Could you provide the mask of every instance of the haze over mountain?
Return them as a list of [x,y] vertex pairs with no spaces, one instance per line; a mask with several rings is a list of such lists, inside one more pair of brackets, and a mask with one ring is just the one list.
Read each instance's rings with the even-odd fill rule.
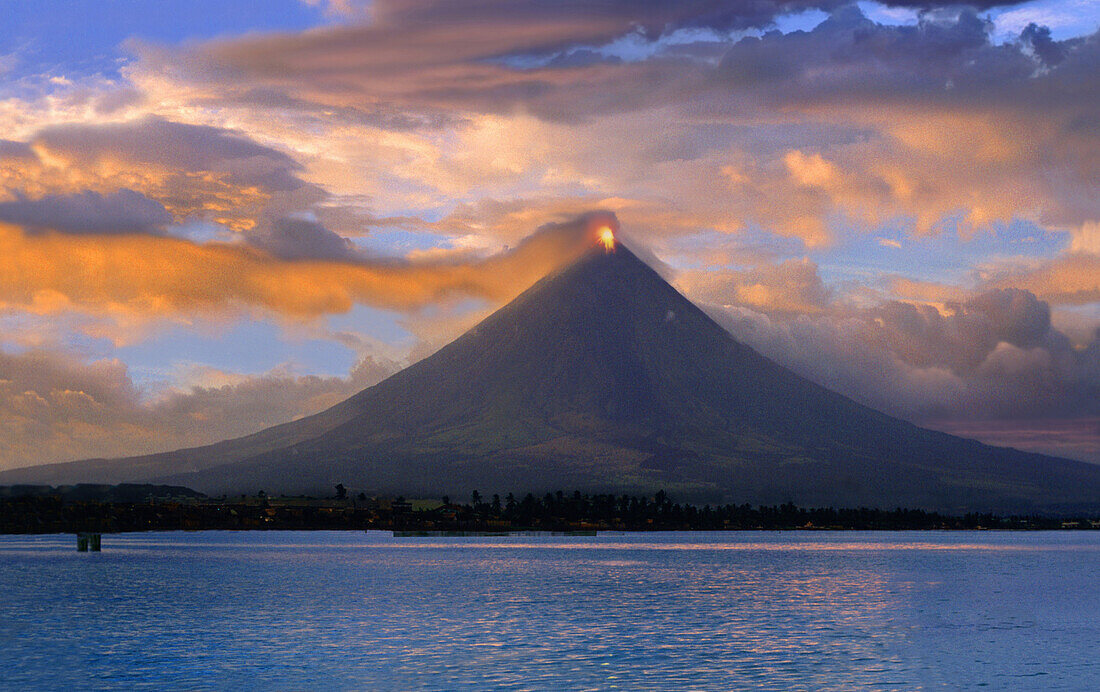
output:
[[924,507],[939,510],[1056,511],[1100,508],[1100,467],[987,445],[920,428],[870,409],[794,374],[740,343],[620,243],[611,250],[596,242],[588,253],[540,281],[447,347],[324,412],[248,436],[205,447],[119,460],[92,460],[0,472],[0,483],[151,482],[184,485],[208,493],[266,492],[328,494],[337,482],[357,491],[424,496],[563,490],[650,492],[663,488],[678,498],[706,501]]

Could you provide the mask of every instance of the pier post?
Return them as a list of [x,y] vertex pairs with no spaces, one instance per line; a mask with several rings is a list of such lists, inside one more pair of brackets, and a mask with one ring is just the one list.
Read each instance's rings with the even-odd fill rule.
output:
[[87,552],[90,550],[93,552],[101,552],[101,533],[94,533],[82,532],[77,534],[77,548],[78,552]]

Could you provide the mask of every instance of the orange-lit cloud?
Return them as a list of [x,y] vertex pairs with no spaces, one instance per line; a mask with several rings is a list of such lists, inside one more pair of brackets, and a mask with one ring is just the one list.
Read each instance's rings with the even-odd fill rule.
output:
[[1095,303],[1100,302],[1100,254],[1080,252],[1062,256],[1042,263],[1031,269],[1020,271],[1010,271],[998,277],[991,283],[997,286],[1016,287],[1028,290],[1048,301],[1059,304],[1076,305]]
[[512,250],[489,258],[452,262],[282,260],[262,251],[239,245],[215,244],[202,245],[183,240],[140,235],[87,237],[53,233],[29,235],[14,226],[0,226],[0,306],[42,314],[70,311],[119,312],[153,316],[255,308],[301,319],[348,311],[356,302],[407,311],[458,295],[487,298],[495,302],[505,300],[589,247],[592,234],[585,221],[546,228]]
[[[1096,41],[1082,39],[1053,44],[1039,32],[1025,32],[1015,44],[994,45],[985,21],[969,9],[952,16],[923,14],[917,27],[875,25],[853,7],[829,7],[831,18],[811,31],[751,37],[692,56],[655,43],[651,59],[622,62],[592,50],[634,25],[652,26],[654,37],[677,26],[763,26],[780,7],[767,3],[710,11],[695,3],[638,8],[618,3],[572,14],[545,4],[478,4],[470,22],[454,6],[380,4],[371,23],[332,27],[297,35],[271,35],[201,44],[182,51],[142,47],[130,77],[161,100],[221,105],[238,120],[259,112],[287,122],[296,118],[341,135],[355,131],[375,148],[386,142],[391,194],[404,194],[436,208],[530,195],[533,187],[559,197],[632,199],[695,215],[703,228],[735,229],[754,222],[817,247],[832,243],[838,227],[873,226],[901,219],[923,235],[957,223],[969,234],[1017,217],[1063,228],[1080,226],[1100,215],[1091,191],[1100,151],[1088,127],[1095,85]],[[356,170],[348,161],[317,163],[315,170]],[[267,129],[254,114],[256,131]]]
[[[290,212],[322,199],[325,195],[299,178],[301,166],[288,156],[224,129],[172,122],[147,116],[133,121],[99,124],[73,124],[49,126],[38,131],[28,143],[11,143],[0,151],[0,203],[6,195],[9,206],[19,201],[27,208],[30,202],[93,194],[112,200],[120,194],[139,194],[158,204],[177,221],[201,220],[219,223],[235,231],[253,228],[260,217],[276,214],[279,200]],[[47,212],[37,223],[31,209],[27,209],[25,226],[58,226]],[[110,219],[97,219],[104,227]]]
[[682,272],[677,278],[677,285],[688,295],[702,302],[727,306],[745,306],[770,313],[811,314],[823,312],[833,297],[818,275],[816,265],[808,260],[791,260],[777,264],[764,264],[752,269],[739,271],[727,270],[693,271]]

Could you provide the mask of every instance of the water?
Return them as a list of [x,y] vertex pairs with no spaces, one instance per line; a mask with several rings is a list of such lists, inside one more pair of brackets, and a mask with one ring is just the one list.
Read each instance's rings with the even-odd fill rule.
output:
[[939,689],[982,686],[1016,689],[1100,689],[1100,532],[1003,533],[987,532],[698,533],[602,534],[596,537],[394,538],[384,533],[326,532],[201,532],[105,535],[102,553],[76,553],[74,536],[0,536],[0,687],[14,689],[640,689]]

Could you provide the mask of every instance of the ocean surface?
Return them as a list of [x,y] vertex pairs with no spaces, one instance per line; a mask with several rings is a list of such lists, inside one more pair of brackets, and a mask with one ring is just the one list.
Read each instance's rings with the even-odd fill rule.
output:
[[367,690],[782,689],[1100,689],[1100,532],[772,532],[604,534],[594,537],[548,536],[397,538],[382,532],[180,532],[103,535],[103,553],[77,553],[73,535],[0,536],[0,687],[7,689],[362,689]]

